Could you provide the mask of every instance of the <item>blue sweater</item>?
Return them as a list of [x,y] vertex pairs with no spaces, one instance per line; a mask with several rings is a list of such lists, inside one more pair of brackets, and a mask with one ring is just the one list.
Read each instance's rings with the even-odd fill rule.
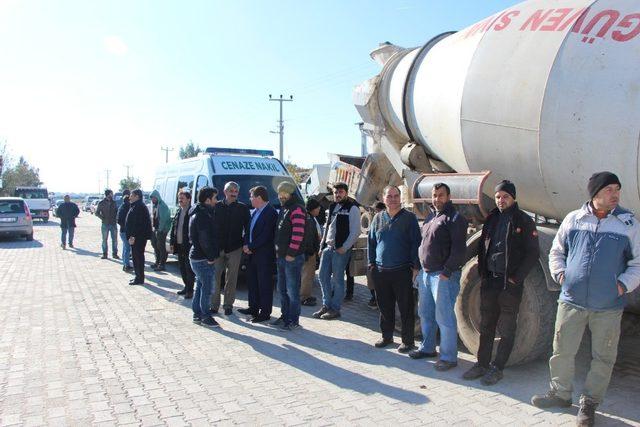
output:
[[402,209],[392,218],[387,211],[379,212],[373,219],[368,238],[368,251],[369,265],[374,265],[386,269],[393,269],[406,266],[410,266],[415,269],[420,269],[418,250],[421,239],[420,230],[416,216],[410,212]]

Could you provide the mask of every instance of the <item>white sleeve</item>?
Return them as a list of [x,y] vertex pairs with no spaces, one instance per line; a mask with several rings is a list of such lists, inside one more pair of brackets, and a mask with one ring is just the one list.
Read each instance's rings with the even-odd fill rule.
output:
[[566,240],[572,221],[572,215],[568,215],[562,222],[557,233],[556,234],[551,247],[549,255],[549,266],[551,274],[554,280],[559,284],[559,275],[565,271],[567,254],[565,252],[565,246]]
[[622,282],[627,289],[627,292],[631,292],[639,286],[640,282],[640,224],[634,220],[634,224],[630,234],[630,243],[632,251],[632,259],[627,264],[627,269],[618,277],[618,281]]

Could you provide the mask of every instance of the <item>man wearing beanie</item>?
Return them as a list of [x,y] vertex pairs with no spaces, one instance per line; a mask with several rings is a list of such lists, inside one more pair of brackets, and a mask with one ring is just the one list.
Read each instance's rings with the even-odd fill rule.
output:
[[281,300],[281,317],[275,320],[271,325],[281,325],[283,330],[291,330],[299,328],[301,272],[304,262],[304,251],[303,242],[305,231],[306,212],[296,193],[296,187],[294,183],[285,181],[279,184],[277,188],[281,209],[278,217],[275,238],[277,273],[277,287]]
[[577,418],[577,425],[588,426],[594,425],[596,406],[601,403],[608,385],[617,354],[621,318],[625,302],[624,294],[638,287],[640,280],[640,226],[631,212],[619,206],[621,184],[617,176],[609,171],[592,174],[587,186],[590,199],[579,209],[568,214],[563,221],[555,237],[549,256],[549,267],[554,280],[562,286],[557,312],[552,356],[549,361],[551,380],[550,389],[546,394],[533,396],[532,404],[540,408],[571,407],[575,358],[586,326],[591,330],[591,345],[593,358],[580,399],[580,407]]
[[[481,314],[480,341],[477,356],[478,362],[462,376],[466,380],[481,378],[482,385],[493,385],[503,378],[502,372],[509,358],[514,344],[517,326],[517,318],[527,275],[537,262],[539,255],[538,235],[535,224],[529,215],[519,209],[516,199],[516,187],[511,181],[504,180],[495,187],[494,194],[497,207],[490,212],[482,230],[478,255],[478,270],[481,277],[481,289],[480,310]],[[495,357],[491,363],[496,330],[501,334]]]

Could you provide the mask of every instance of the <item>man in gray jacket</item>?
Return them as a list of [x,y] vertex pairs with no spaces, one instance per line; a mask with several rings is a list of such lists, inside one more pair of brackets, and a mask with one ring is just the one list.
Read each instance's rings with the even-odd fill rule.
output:
[[577,424],[583,426],[592,426],[595,421],[595,409],[603,399],[616,360],[621,318],[625,302],[624,294],[638,287],[640,280],[640,226],[632,213],[619,206],[621,184],[617,176],[609,171],[593,174],[588,183],[590,200],[579,209],[568,214],[563,221],[555,238],[549,256],[549,267],[555,281],[562,286],[557,312],[552,356],[549,361],[551,377],[551,390],[545,394],[532,396],[532,405],[542,408],[571,406],[575,358],[587,324],[591,332],[592,361],[580,400]]
[[114,259],[119,259],[118,255],[117,232],[117,211],[118,209],[115,201],[113,198],[113,190],[107,189],[104,193],[105,196],[103,200],[98,203],[95,213],[95,216],[101,219],[102,223],[101,229],[102,235],[102,259],[107,259],[108,247],[108,236],[111,235],[112,245],[112,254]]

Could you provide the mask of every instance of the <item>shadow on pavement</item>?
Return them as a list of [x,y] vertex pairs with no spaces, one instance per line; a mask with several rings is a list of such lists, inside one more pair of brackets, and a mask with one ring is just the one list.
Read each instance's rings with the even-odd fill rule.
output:
[[418,393],[385,384],[375,379],[358,374],[331,364],[312,355],[287,344],[280,346],[248,336],[225,330],[221,330],[221,334],[249,345],[257,352],[272,359],[289,365],[324,381],[334,384],[343,389],[348,389],[363,394],[372,395],[377,393],[399,401],[416,405],[428,403],[427,397]]
[[75,252],[77,255],[84,256],[92,256],[97,257],[101,256],[101,253],[97,252],[90,251],[82,248],[75,247],[73,248],[67,248],[66,250]]
[[10,238],[12,237],[0,237],[0,246],[3,249],[24,249],[39,248],[44,247],[42,243],[36,240],[30,241],[26,241],[21,237]]

